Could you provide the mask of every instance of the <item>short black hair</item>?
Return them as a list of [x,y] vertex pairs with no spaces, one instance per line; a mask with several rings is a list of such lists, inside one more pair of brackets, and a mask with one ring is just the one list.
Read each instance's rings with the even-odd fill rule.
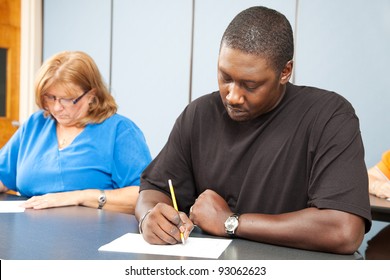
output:
[[224,33],[221,42],[221,47],[224,46],[242,51],[246,53],[257,55],[264,57],[276,71],[280,73],[284,68],[287,62],[293,59],[294,51],[293,32],[290,24],[286,17],[278,11],[261,6],[256,6],[247,9],[239,13],[230,23]]

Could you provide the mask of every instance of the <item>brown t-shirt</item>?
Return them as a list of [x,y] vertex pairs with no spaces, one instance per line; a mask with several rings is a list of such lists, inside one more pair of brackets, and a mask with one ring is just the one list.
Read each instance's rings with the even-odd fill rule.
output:
[[176,121],[167,143],[159,154],[146,169],[141,178],[141,191],[147,189],[158,189],[169,195],[168,179],[173,179],[179,210],[187,212],[199,194],[208,189],[214,190],[225,199],[234,213],[260,213],[277,214],[300,210],[309,207],[334,209],[353,213],[366,219],[366,233],[371,227],[371,217],[368,193],[368,180],[358,119],[351,104],[338,94],[315,88],[288,84],[285,96],[278,106],[270,112],[248,122],[237,122],[230,119],[223,105],[218,92],[203,96],[189,104]]

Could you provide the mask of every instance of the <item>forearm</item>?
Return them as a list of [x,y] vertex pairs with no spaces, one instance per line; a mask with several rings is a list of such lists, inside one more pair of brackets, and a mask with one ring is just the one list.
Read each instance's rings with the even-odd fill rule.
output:
[[[131,186],[112,190],[105,190],[106,198],[106,202],[102,209],[106,210],[120,212],[130,214],[134,214],[135,207],[138,196],[139,188],[138,186]],[[101,192],[102,191],[95,189],[97,190],[90,190],[76,191],[75,193],[77,197],[77,204],[80,205],[93,208],[98,208],[98,198]]]
[[[89,189],[85,190],[80,190],[56,193],[49,193],[38,196],[33,196],[21,205],[26,208],[41,209],[66,206],[78,205],[93,208],[98,208],[99,204],[98,199],[101,191],[97,189]],[[107,199],[103,209],[119,212],[134,214],[134,209],[138,194],[138,187],[126,187],[121,189],[109,190],[105,190]]]
[[236,232],[237,236],[256,241],[298,248],[312,250],[324,251],[343,254],[352,254],[359,248],[364,236],[364,222],[362,218],[348,213],[335,210],[320,210],[316,208],[309,208],[303,210],[279,215],[247,214],[241,215],[239,226]]
[[140,192],[136,206],[135,211],[135,215],[138,221],[139,221],[139,219],[145,215],[145,213],[151,209],[159,203],[165,203],[171,205],[172,203],[170,197],[169,197],[165,194],[159,191],[153,190],[145,190]]

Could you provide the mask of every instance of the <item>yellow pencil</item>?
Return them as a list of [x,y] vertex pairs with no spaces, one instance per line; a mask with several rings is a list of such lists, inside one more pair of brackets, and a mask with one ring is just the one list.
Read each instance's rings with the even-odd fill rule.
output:
[[[178,208],[175,195],[171,179],[168,180],[168,181],[171,195],[173,204],[175,210],[178,211]],[[182,244],[185,244],[184,234],[181,231],[180,233]]]

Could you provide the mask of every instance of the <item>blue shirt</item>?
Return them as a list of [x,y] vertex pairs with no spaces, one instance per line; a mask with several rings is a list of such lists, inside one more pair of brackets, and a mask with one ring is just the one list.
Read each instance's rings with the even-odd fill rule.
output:
[[17,191],[22,195],[27,197],[49,193],[88,189],[113,189],[140,184],[140,176],[143,170],[151,162],[151,156],[142,132],[131,120],[120,115],[116,114],[99,124],[88,124],[70,145],[59,151],[56,132],[56,121],[50,117],[44,117],[42,110],[33,114],[18,130],[8,142],[0,151],[0,179],[7,188]]

